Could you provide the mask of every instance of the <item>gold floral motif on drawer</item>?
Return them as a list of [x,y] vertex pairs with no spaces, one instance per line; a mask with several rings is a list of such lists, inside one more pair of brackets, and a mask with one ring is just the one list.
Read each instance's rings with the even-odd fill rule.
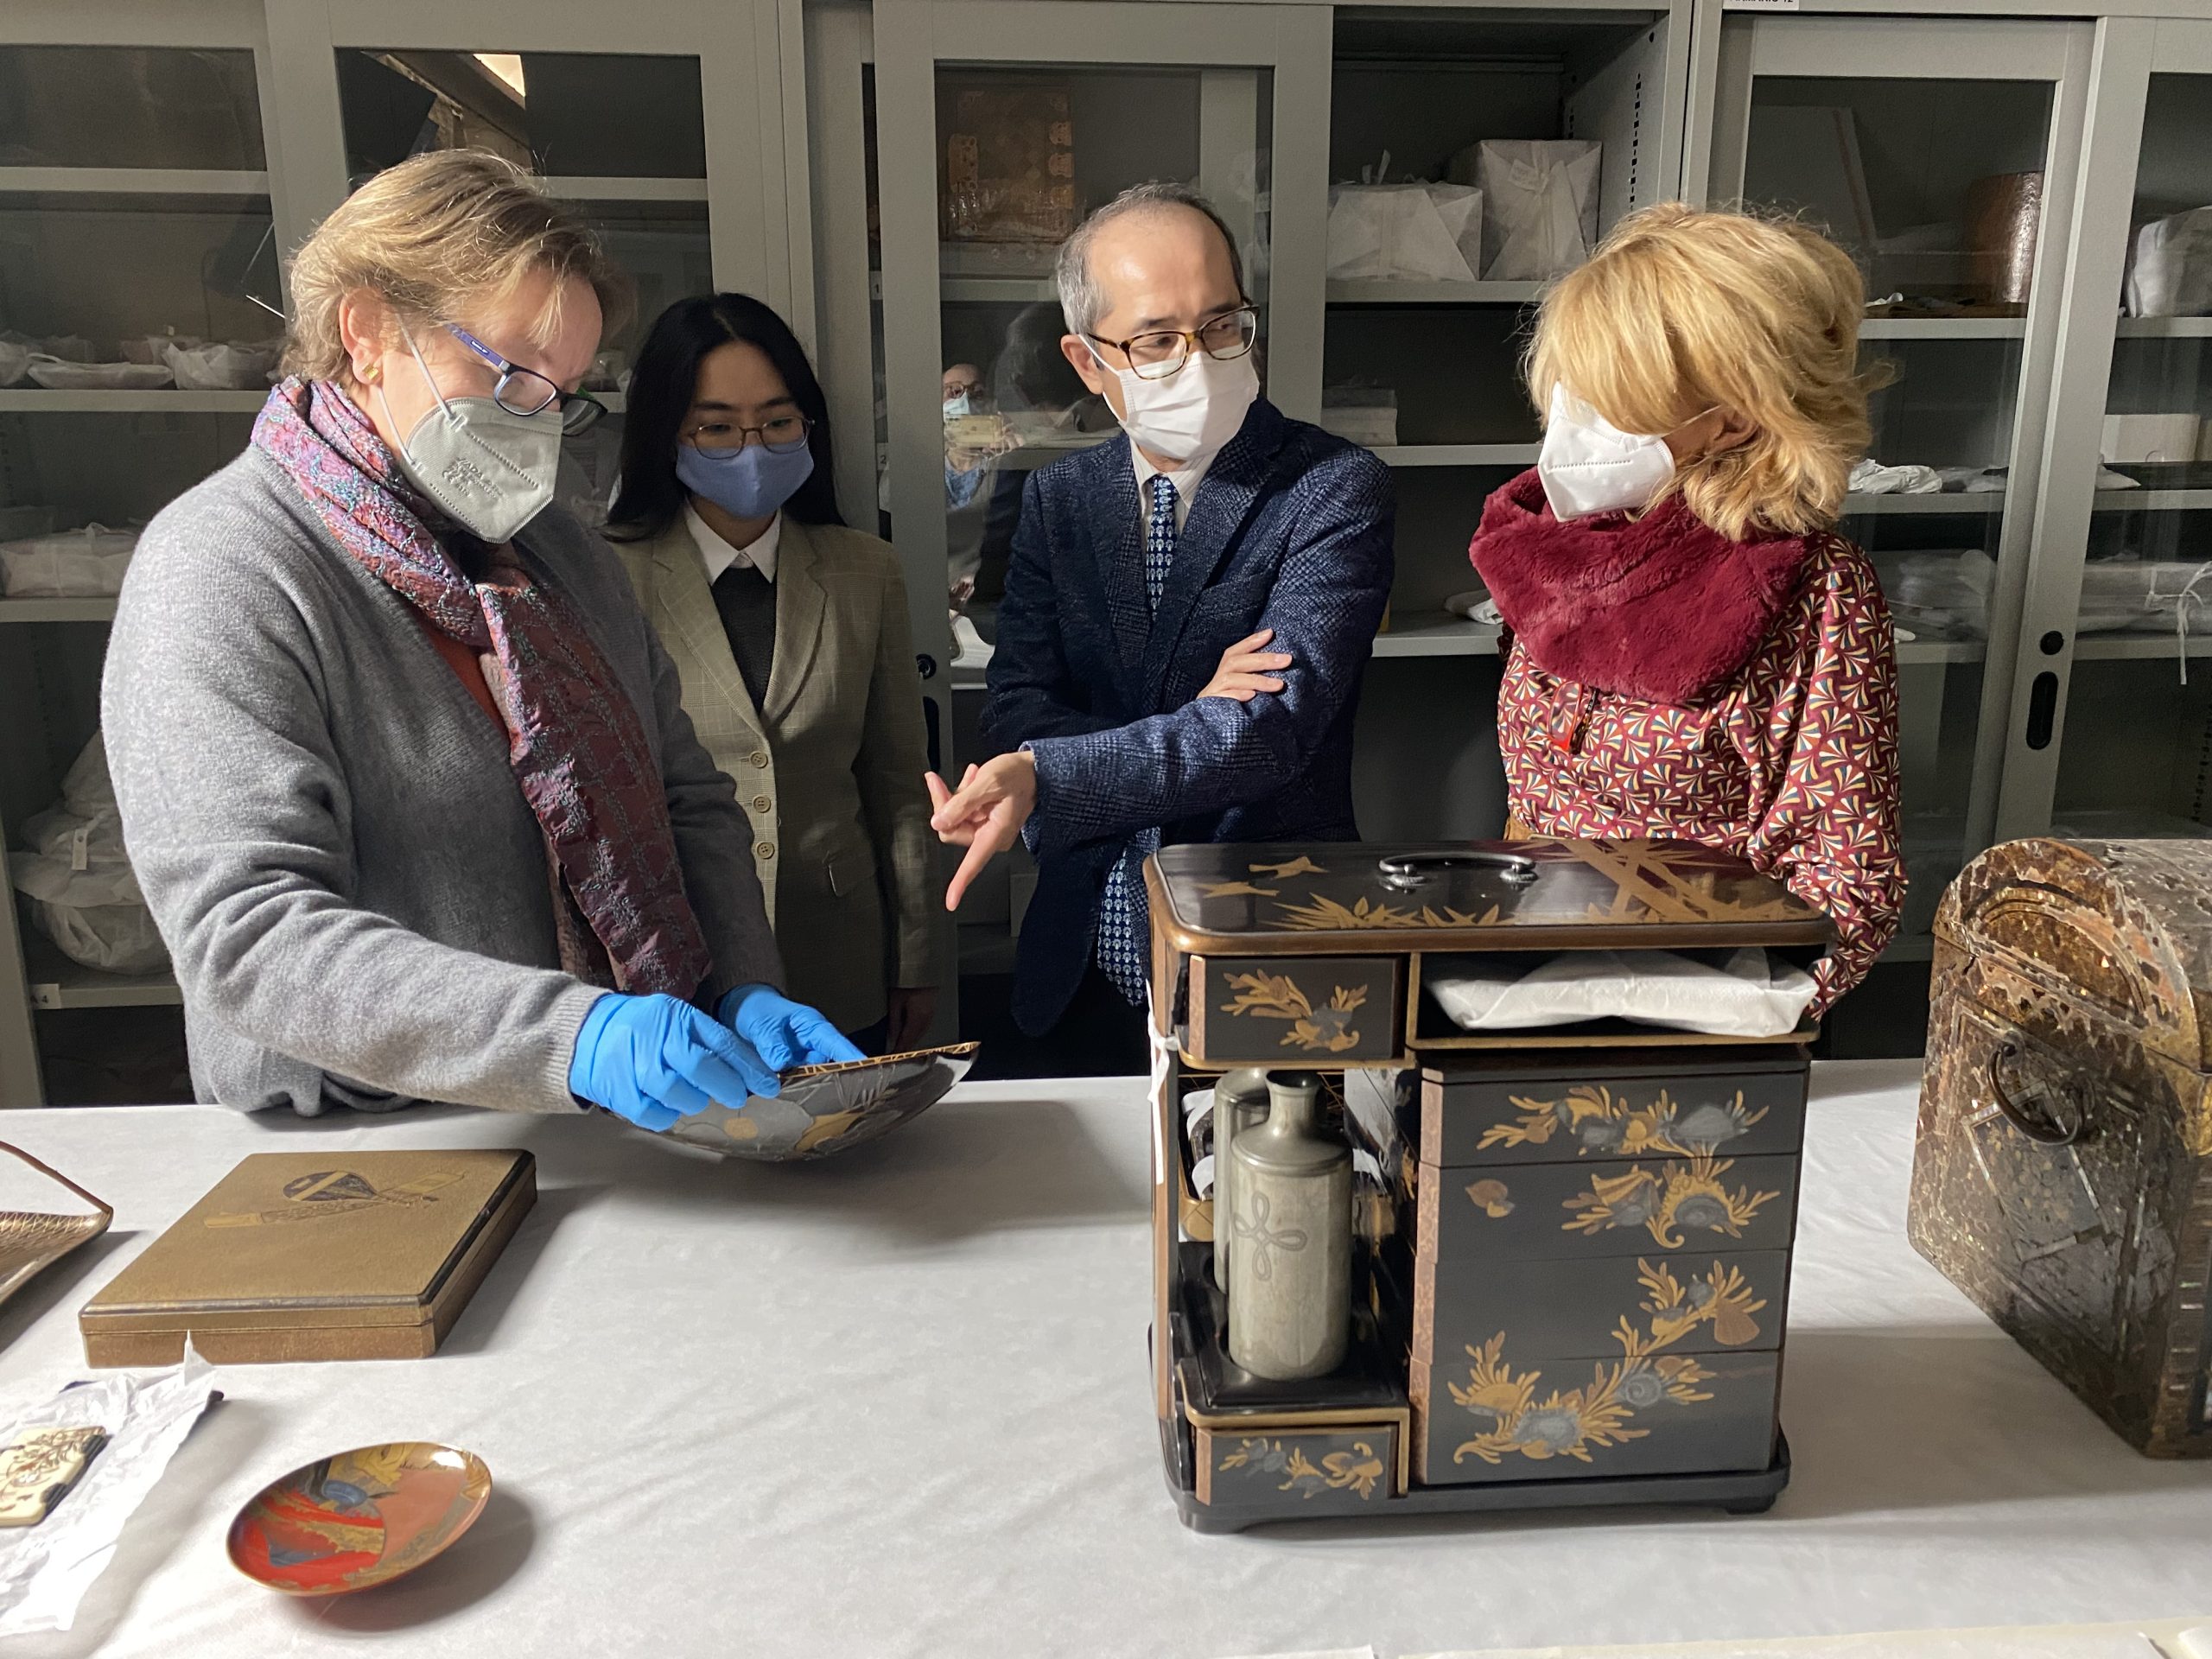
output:
[[1638,1260],[1639,1280],[1648,1292],[1639,1311],[1649,1316],[1647,1331],[1623,1315],[1613,1335],[1624,1350],[1622,1359],[1596,1365],[1587,1386],[1538,1395],[1541,1370],[1515,1371],[1503,1359],[1508,1333],[1500,1332],[1480,1347],[1466,1348],[1471,1363],[1468,1385],[1447,1384],[1454,1402],[1491,1426],[1454,1450],[1454,1464],[1473,1458],[1495,1465],[1514,1453],[1539,1462],[1560,1456],[1592,1463],[1592,1451],[1647,1436],[1650,1428],[1632,1426],[1639,1413],[1707,1402],[1714,1397],[1698,1387],[1713,1376],[1694,1357],[1662,1352],[1701,1324],[1711,1323],[1716,1340],[1734,1347],[1756,1340],[1760,1332],[1755,1317],[1766,1303],[1753,1297],[1739,1270],[1717,1261],[1705,1274],[1684,1280],[1663,1265]]
[[1595,1152],[1609,1156],[1630,1156],[1655,1151],[1685,1155],[1708,1154],[1745,1134],[1765,1116],[1768,1108],[1747,1109],[1741,1090],[1729,1104],[1707,1103],[1684,1114],[1666,1090],[1661,1089],[1650,1104],[1640,1107],[1602,1084],[1573,1087],[1559,1100],[1540,1101],[1517,1096],[1509,1097],[1518,1116],[1485,1128],[1478,1144],[1479,1149],[1548,1144],[1561,1130],[1574,1145],[1577,1157]]
[[1255,972],[1229,975],[1226,987],[1237,995],[1219,1010],[1228,1015],[1287,1020],[1293,1022],[1281,1039],[1281,1046],[1316,1052],[1340,1053],[1358,1046],[1362,1037],[1351,1020],[1367,1001],[1367,988],[1335,986],[1326,1005],[1316,1009],[1305,992],[1288,976]]
[[1349,1451],[1325,1454],[1317,1466],[1295,1442],[1246,1437],[1221,1458],[1216,1467],[1222,1471],[1249,1467],[1285,1477],[1276,1490],[1297,1492],[1308,1499],[1326,1490],[1350,1491],[1363,1500],[1372,1498],[1387,1471],[1384,1462],[1368,1441],[1355,1441]]
[[1676,1249],[1685,1243],[1682,1228],[1720,1233],[1740,1239],[1743,1229],[1769,1203],[1781,1197],[1779,1191],[1757,1192],[1740,1185],[1732,1192],[1719,1179],[1733,1166],[1733,1161],[1700,1154],[1658,1170],[1635,1165],[1625,1175],[1593,1178],[1587,1191],[1565,1200],[1565,1207],[1574,1213],[1560,1224],[1563,1230],[1592,1236],[1611,1229],[1643,1227],[1662,1249]]

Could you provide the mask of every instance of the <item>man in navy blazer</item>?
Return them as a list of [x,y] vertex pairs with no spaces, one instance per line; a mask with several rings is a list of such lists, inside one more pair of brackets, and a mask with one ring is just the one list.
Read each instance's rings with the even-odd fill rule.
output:
[[931,779],[940,838],[969,849],[946,895],[951,909],[989,857],[1024,838],[1039,861],[1039,883],[1021,925],[1013,1012],[1024,1033],[1066,1036],[1118,1071],[1143,1068],[1141,1009],[1149,950],[1142,860],[1164,842],[1356,839],[1350,775],[1357,694],[1392,582],[1394,493],[1388,468],[1369,452],[1281,414],[1259,396],[1251,354],[1257,327],[1230,233],[1202,198],[1178,185],[1139,186],[1090,217],[1061,251],[1058,283],[1069,330],[1062,348],[1089,389],[1105,397],[1125,430],[1116,439],[1039,471],[1027,485],[1000,610],[982,731],[1000,754],[969,772],[957,792]]

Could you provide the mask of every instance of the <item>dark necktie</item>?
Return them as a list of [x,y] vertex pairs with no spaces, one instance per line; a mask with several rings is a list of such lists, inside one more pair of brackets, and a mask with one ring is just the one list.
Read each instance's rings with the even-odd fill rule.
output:
[[[1097,941],[1097,961],[1111,983],[1133,1004],[1145,1005],[1149,910],[1142,880],[1142,862],[1160,846],[1161,830],[1151,826],[1133,835],[1109,870],[1103,893]],[[1165,474],[1154,474],[1148,481],[1148,505],[1144,556],[1144,572],[1149,607],[1155,615],[1177,549],[1176,493],[1173,481]]]

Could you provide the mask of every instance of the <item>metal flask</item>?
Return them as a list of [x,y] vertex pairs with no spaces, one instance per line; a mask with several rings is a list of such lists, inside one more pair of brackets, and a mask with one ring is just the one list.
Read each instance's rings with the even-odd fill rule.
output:
[[1311,1072],[1279,1072],[1269,1077],[1270,1113],[1266,1122],[1237,1135],[1230,1157],[1236,1170],[1231,1186],[1229,1344],[1231,1360],[1253,1376],[1276,1382],[1322,1376],[1341,1365],[1348,1346],[1350,1316],[1351,1151],[1342,1141],[1325,1135],[1319,1125],[1319,1078]]
[[1226,1294],[1230,1287],[1227,1262],[1231,1250],[1230,1223],[1231,1185],[1235,1178],[1230,1154],[1237,1135],[1266,1121],[1270,1106],[1267,1074],[1262,1068],[1249,1067],[1230,1071],[1221,1077],[1216,1087],[1212,1117],[1214,1183],[1212,1202],[1215,1219],[1212,1262],[1216,1286]]

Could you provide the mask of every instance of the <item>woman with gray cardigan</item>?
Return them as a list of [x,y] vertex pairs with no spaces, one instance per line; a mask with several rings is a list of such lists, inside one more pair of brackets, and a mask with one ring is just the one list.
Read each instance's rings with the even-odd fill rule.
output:
[[421,1099],[543,1113],[603,1108],[653,1130],[719,1100],[773,1093],[785,1066],[859,1056],[819,1014],[785,999],[742,812],[682,712],[676,675],[607,547],[550,501],[560,442],[602,412],[576,391],[625,283],[580,219],[547,200],[522,169],[480,151],[420,156],[371,180],[322,225],[297,255],[285,379],[270,392],[246,453],[159,513],[142,538],[118,610],[103,688],[104,728],[130,855],[177,969],[198,1094],[245,1109],[388,1109]]

